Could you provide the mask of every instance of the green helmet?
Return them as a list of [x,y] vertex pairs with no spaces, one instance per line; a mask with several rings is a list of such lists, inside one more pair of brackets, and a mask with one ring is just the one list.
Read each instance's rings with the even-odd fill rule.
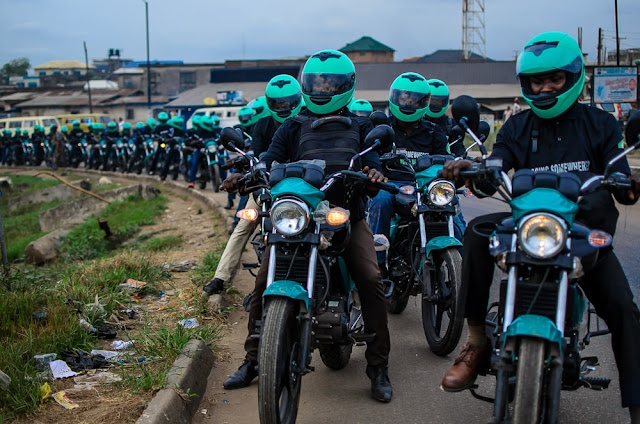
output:
[[401,121],[408,122],[413,122],[417,121],[423,117],[429,105],[431,94],[431,89],[425,78],[419,74],[411,72],[400,74],[392,83],[389,94],[389,107],[392,115]]
[[150,118],[146,121],[146,125],[152,130],[157,126],[157,122],[154,118]]
[[172,127],[179,130],[183,130],[184,128],[184,119],[180,116],[175,116],[168,121],[168,124]]
[[270,112],[268,107],[266,97],[262,96],[251,101],[247,106],[253,109],[255,113],[252,117],[248,125],[252,125],[256,123],[260,119],[264,117],[270,116]]
[[66,134],[67,132],[68,134],[68,129],[66,125],[63,125],[61,128],[61,132]]
[[79,129],[80,127],[80,122],[78,120],[74,120],[72,123],[73,130],[74,129]]
[[212,115],[210,116],[212,123],[212,128],[216,129],[219,128],[220,128],[220,118],[216,115]]
[[21,134],[21,128],[17,127],[19,128],[15,128],[14,132],[14,136],[20,136]]
[[132,126],[131,123],[127,122],[125,122],[122,127],[122,134],[127,134],[127,135],[131,133]]
[[445,114],[449,106],[450,91],[447,86],[443,81],[436,79],[429,79],[427,82],[431,89],[431,96],[429,105],[426,111],[426,115],[431,118],[440,118]]
[[252,124],[250,122],[255,113],[254,109],[248,106],[244,106],[238,110],[238,118],[240,122],[241,126],[246,127]]
[[33,132],[36,133],[44,132],[44,128],[43,127],[39,125],[35,125],[33,129]]
[[[544,119],[550,119],[558,116],[563,113],[578,100],[583,90],[585,78],[585,70],[582,52],[576,41],[566,33],[556,32],[544,32],[528,41],[517,59],[516,70],[521,86],[522,95],[536,115]],[[535,96],[531,90],[530,77],[540,75],[552,73],[557,71],[564,71],[566,75],[566,81],[562,91],[555,93],[542,93]]]
[[273,77],[268,83],[265,92],[267,105],[273,119],[281,123],[287,119],[298,114],[302,108],[301,101],[302,97],[300,85],[296,79],[289,75],[283,74]]
[[368,117],[373,111],[373,108],[370,102],[364,99],[354,99],[349,106],[349,111],[359,116],[364,116]]
[[212,119],[210,116],[203,116],[199,117],[199,126],[204,130],[209,132],[213,132]]
[[143,130],[145,128],[145,124],[142,122],[140,121],[136,123],[136,130]]
[[203,115],[194,115],[192,119],[192,127],[197,129],[197,128],[202,126],[200,125],[202,121]]
[[158,120],[160,123],[161,124],[166,124],[169,119],[169,117],[168,113],[164,112],[160,112],[158,116]]
[[335,112],[348,105],[353,96],[356,81],[354,65],[344,53],[334,50],[322,50],[312,55],[306,62],[302,71],[302,95],[307,109],[315,114],[327,114]]
[[23,131],[22,129],[22,135],[24,136],[28,136],[29,134],[29,133],[28,129],[24,129]]
[[101,123],[93,123],[92,128],[92,130],[94,134],[98,134],[102,132],[104,128],[104,125]]
[[7,128],[3,130],[4,135],[6,136],[10,136],[11,134],[11,130]]
[[117,125],[114,121],[110,121],[107,125],[107,127],[106,131],[110,133],[113,133],[118,131],[118,123]]

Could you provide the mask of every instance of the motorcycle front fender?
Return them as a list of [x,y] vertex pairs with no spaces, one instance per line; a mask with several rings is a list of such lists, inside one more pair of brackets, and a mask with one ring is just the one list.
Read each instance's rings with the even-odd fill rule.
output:
[[442,250],[451,247],[458,247],[463,245],[459,240],[454,237],[446,236],[439,236],[430,240],[427,244],[425,248],[426,252],[425,253],[428,258],[433,251]]
[[306,310],[309,306],[309,298],[307,290],[298,282],[287,280],[277,280],[268,286],[263,295],[263,304],[268,297],[276,296],[285,297],[301,301],[304,303]]
[[544,339],[558,346],[558,350],[562,351],[563,338],[562,334],[553,321],[546,317],[538,315],[529,314],[519,316],[509,325],[503,339],[503,348],[511,340],[520,337],[530,337]]

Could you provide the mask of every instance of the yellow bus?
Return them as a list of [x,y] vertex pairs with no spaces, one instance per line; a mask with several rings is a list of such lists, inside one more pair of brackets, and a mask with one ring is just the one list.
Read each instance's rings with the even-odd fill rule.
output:
[[0,118],[0,129],[9,129],[13,132],[16,128],[20,128],[23,130],[28,130],[30,136],[33,132],[35,125],[40,125],[46,129],[47,131],[50,125],[55,124],[60,128],[60,123],[55,116],[27,116],[23,117]]
[[66,125],[69,131],[71,130],[73,120],[78,120],[83,131],[88,132],[89,130],[88,125],[95,123],[101,123],[106,126],[112,119],[106,114],[94,113],[93,114],[89,113],[90,114],[71,114],[57,115],[56,117],[61,125]]

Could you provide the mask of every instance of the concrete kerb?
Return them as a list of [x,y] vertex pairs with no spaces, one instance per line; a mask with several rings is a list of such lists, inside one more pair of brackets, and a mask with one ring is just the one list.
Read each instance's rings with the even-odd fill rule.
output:
[[[200,340],[192,339],[187,344],[170,369],[164,389],[160,390],[153,398],[136,423],[141,424],[161,424],[168,423],[189,424],[198,407],[207,387],[207,378],[213,366],[214,360],[213,354],[206,344]],[[198,198],[210,208],[219,212],[221,216],[225,216],[227,212],[219,202],[201,192],[191,189],[173,181],[164,181],[163,184]],[[158,179],[151,176],[124,174],[112,172],[67,168],[68,172],[104,175],[122,178],[124,176],[155,183],[159,183]]]

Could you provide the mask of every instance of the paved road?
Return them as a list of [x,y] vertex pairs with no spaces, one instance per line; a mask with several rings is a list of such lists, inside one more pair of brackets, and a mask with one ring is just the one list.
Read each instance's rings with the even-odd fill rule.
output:
[[[389,404],[380,404],[369,397],[369,382],[365,374],[364,348],[356,347],[348,367],[338,372],[327,369],[320,361],[317,352],[314,358],[315,372],[304,377],[298,422],[303,423],[349,422],[354,423],[455,423],[485,422],[491,417],[492,405],[475,399],[467,392],[455,394],[445,393],[439,389],[441,378],[452,362],[457,351],[445,359],[434,355],[428,350],[421,323],[420,305],[412,298],[407,309],[401,316],[389,316],[392,341],[392,350],[390,358],[390,377],[394,386],[394,400]],[[243,390],[224,391],[220,384],[238,365],[243,356],[242,343],[246,326],[246,315],[239,314],[233,318],[239,321],[226,346],[231,362],[218,364],[209,377],[209,387],[202,405],[207,411],[205,415],[199,414],[193,421],[198,423],[257,422],[257,383]],[[629,421],[627,411],[621,409],[615,362],[611,353],[609,336],[594,339],[584,354],[599,356],[601,364],[595,375],[613,378],[611,389],[601,392],[583,389],[573,392],[562,392],[561,423],[624,423]],[[616,249],[631,281],[635,296],[640,296],[640,266],[634,255],[640,233],[640,208],[620,207],[621,214],[615,243]],[[506,209],[506,205],[490,199],[473,199],[462,199],[465,217],[469,220],[477,215]],[[481,393],[493,396],[493,378],[480,376]]]

